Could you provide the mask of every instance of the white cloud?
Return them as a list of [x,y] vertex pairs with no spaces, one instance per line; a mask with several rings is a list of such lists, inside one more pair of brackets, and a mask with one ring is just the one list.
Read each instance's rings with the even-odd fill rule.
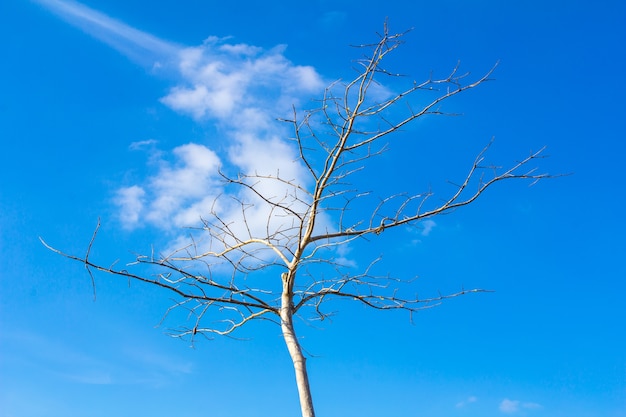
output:
[[543,407],[540,404],[532,402],[522,402],[518,400],[511,400],[506,398],[501,401],[499,406],[499,410],[504,413],[508,414],[512,414],[517,413],[522,409],[538,409]]
[[339,265],[350,267],[357,267],[357,262],[353,258],[347,257],[352,250],[350,245],[345,244],[341,244],[335,248],[337,256],[335,262]]
[[195,119],[213,118],[232,128],[245,120],[246,113],[251,109],[262,109],[273,118],[285,112],[279,107],[288,107],[295,104],[303,93],[314,94],[325,85],[313,67],[295,65],[285,57],[283,45],[266,51],[256,46],[241,44],[227,44],[225,39],[210,37],[201,46],[184,48],[180,51],[178,67],[182,78],[181,84],[172,88],[167,96],[162,98],[162,102],[177,111],[191,115]]
[[156,144],[158,142],[154,139],[150,139],[146,140],[133,142],[129,145],[129,150],[141,150]]
[[[218,169],[220,165],[220,159],[213,151],[202,145],[191,143],[177,147],[172,151],[176,159],[175,164],[163,160],[157,174],[150,179],[146,185],[148,202],[146,203],[144,212],[137,218],[138,222],[145,220],[162,228],[167,228],[171,226],[187,226],[197,223],[203,213],[199,212],[194,213],[189,211],[193,207],[200,208],[199,202],[218,195],[222,191],[217,182]],[[122,212],[121,218],[125,218],[125,207],[121,206]],[[183,223],[188,219],[195,218],[193,223]]]
[[435,221],[431,220],[432,219],[428,219],[421,222],[420,221],[420,225],[422,228],[421,235],[424,236],[428,236],[436,225]]
[[114,201],[120,209],[120,220],[123,226],[127,228],[132,228],[140,221],[140,217],[143,209],[144,204],[143,199],[145,195],[145,191],[140,187],[135,185],[136,186],[125,187],[118,190],[114,199]]
[[456,406],[458,408],[462,408],[468,405],[469,404],[474,403],[478,401],[478,398],[475,396],[471,396],[466,399],[457,403]]
[[427,219],[418,223],[417,228],[415,232],[418,236],[417,238],[411,240],[411,244],[415,245],[423,243],[421,237],[426,237],[430,235],[433,230],[437,225],[435,221],[431,219]]
[[510,400],[506,398],[501,401],[501,402],[499,406],[499,410],[504,413],[510,414],[519,411],[519,408],[520,402],[516,400]]

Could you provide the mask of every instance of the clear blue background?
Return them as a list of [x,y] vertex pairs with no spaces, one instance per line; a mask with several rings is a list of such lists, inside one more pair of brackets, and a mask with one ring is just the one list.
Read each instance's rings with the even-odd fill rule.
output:
[[[440,118],[414,127],[415,140],[405,149],[394,148],[375,164],[396,172],[394,188],[443,183],[447,166],[469,162],[491,136],[497,137],[490,159],[505,165],[546,144],[551,157],[540,162],[541,171],[574,174],[534,185],[504,182],[473,205],[436,220],[436,226],[416,243],[401,232],[385,235],[351,256],[364,262],[372,254],[384,253],[387,269],[398,275],[419,275],[418,290],[448,292],[464,286],[490,288],[496,293],[467,296],[416,315],[411,325],[406,314],[372,312],[345,302],[334,320],[315,329],[299,324],[309,361],[312,388],[318,416],[525,416],[626,417],[626,222],[624,218],[626,56],[626,5],[620,1],[450,1],[446,2],[315,0],[306,2],[90,0],[86,5],[128,25],[176,45],[196,46],[209,36],[232,36],[233,41],[269,49],[279,44],[289,45],[284,55],[296,65],[311,65],[327,80],[351,76],[351,61],[360,54],[349,45],[372,41],[387,16],[393,32],[415,27],[392,63],[420,80],[432,70],[441,74],[461,60],[463,67],[479,75],[500,59],[496,80],[450,104],[450,110],[464,112],[461,118]],[[128,150],[131,143],[154,139],[163,153],[187,142],[199,142],[220,152],[224,147],[213,123],[173,111],[160,101],[178,82],[175,75],[153,70],[149,55],[133,55],[108,44],[50,11],[50,7],[30,1],[4,0],[0,6],[0,31],[3,41],[0,104],[0,412],[5,417],[72,416],[296,416],[299,410],[291,363],[277,327],[267,324],[252,325],[240,335],[250,340],[217,339],[194,346],[165,336],[165,327],[155,327],[170,302],[167,293],[97,275],[98,299],[93,303],[91,282],[84,268],[44,249],[37,236],[69,252],[83,254],[99,215],[103,220],[102,237],[93,255],[105,263],[169,240],[158,228],[122,229],[113,199],[118,188],[140,182],[151,173],[145,153]]]

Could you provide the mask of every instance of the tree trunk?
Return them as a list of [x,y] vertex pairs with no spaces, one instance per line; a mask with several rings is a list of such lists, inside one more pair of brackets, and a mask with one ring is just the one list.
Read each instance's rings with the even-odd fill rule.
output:
[[302,417],[314,417],[315,415],[306,367],[306,359],[303,354],[295,333],[293,325],[293,297],[290,284],[287,279],[283,279],[283,290],[281,298],[281,309],[280,313],[281,319],[281,327],[283,336],[293,363],[301,408]]

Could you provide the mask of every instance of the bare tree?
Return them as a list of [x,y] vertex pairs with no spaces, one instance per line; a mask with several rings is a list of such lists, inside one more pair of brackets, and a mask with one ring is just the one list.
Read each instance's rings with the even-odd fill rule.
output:
[[[353,181],[367,166],[368,161],[386,150],[386,141],[402,128],[426,115],[446,114],[440,107],[442,102],[488,81],[494,68],[481,77],[472,81],[456,67],[445,77],[412,84],[402,92],[392,94],[379,83],[379,78],[399,76],[386,70],[383,63],[388,55],[401,45],[403,34],[390,34],[386,25],[377,43],[359,46],[368,53],[358,63],[358,76],[348,83],[335,83],[326,89],[317,109],[299,114],[294,109],[292,118],[283,121],[293,126],[293,140],[309,179],[305,184],[283,176],[278,170],[273,174],[222,175],[225,182],[244,191],[237,203],[240,221],[234,222],[214,210],[203,221],[196,236],[204,237],[166,255],[137,256],[136,261],[120,269],[91,261],[90,253],[100,225],[95,230],[84,256],[70,255],[46,245],[55,252],[84,264],[92,279],[94,270],[154,285],[175,293],[178,300],[166,313],[179,309],[189,311],[191,324],[175,329],[175,336],[193,339],[198,335],[229,335],[253,320],[270,320],[279,325],[293,363],[303,417],[315,416],[305,358],[294,327],[294,315],[308,319],[324,319],[328,314],[323,307],[326,301],[337,297],[352,300],[374,309],[416,311],[433,305],[445,299],[483,290],[474,289],[423,299],[401,290],[410,281],[375,275],[373,267],[379,258],[358,273],[342,263],[337,255],[340,246],[368,236],[376,236],[389,229],[412,225],[471,203],[496,182],[513,179],[539,180],[548,176],[537,172],[530,165],[541,156],[542,149],[504,169],[484,163],[488,146],[469,164],[467,173],[448,195],[434,202],[431,192],[378,196],[353,186]],[[273,274],[276,283],[265,288],[251,286],[248,275]],[[427,101],[415,110],[408,101],[419,92],[426,92]],[[263,206],[264,222],[260,229],[249,213]],[[221,319],[216,322],[205,319],[214,313]]]

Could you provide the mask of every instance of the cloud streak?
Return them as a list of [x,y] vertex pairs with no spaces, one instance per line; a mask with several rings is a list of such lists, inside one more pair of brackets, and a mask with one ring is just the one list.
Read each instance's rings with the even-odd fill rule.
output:
[[88,34],[109,45],[134,61],[143,65],[159,65],[175,56],[179,53],[180,47],[173,43],[162,40],[145,32],[139,30],[75,1],[67,0],[34,0],[67,22],[77,27]]
[[[24,374],[33,376],[48,373],[58,376],[64,380],[79,384],[94,385],[120,385],[137,384],[153,386],[164,386],[170,384],[177,378],[183,378],[193,373],[193,363],[164,351],[155,350],[145,346],[123,346],[118,343],[113,343],[97,355],[92,351],[87,351],[88,343],[81,348],[62,340],[49,338],[36,333],[19,330],[2,334],[0,340],[7,348],[7,352],[20,352],[20,366]],[[113,362],[112,357],[123,358],[121,363]]]
[[518,413],[523,409],[528,409],[526,410],[542,408],[541,404],[530,402],[522,402],[518,400],[511,400],[506,398],[501,401],[499,405],[499,409],[502,413],[509,414],[514,414]]
[[459,402],[456,404],[456,408],[461,408],[465,407],[470,404],[474,403],[478,401],[478,398],[475,396],[470,396],[464,400]]

